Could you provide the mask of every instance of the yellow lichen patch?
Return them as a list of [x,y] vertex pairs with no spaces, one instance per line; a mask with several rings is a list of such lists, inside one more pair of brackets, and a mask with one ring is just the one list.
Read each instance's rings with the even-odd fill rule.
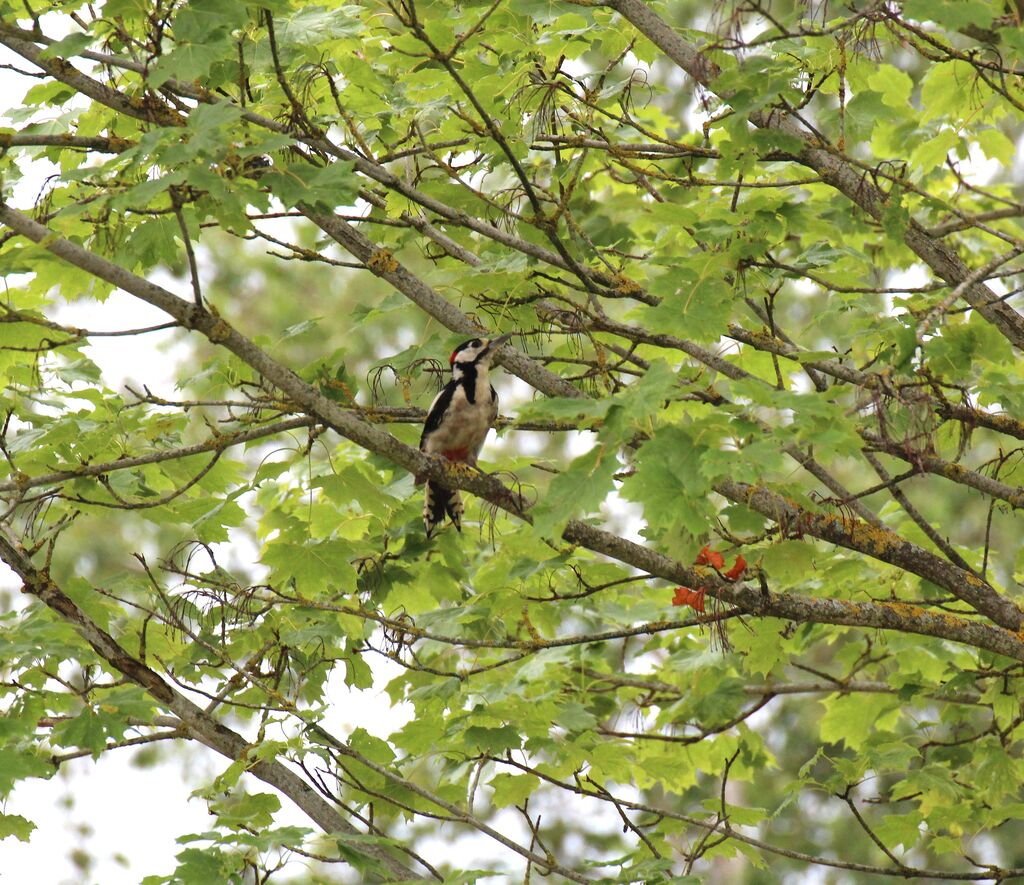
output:
[[238,439],[241,435],[241,431],[229,433],[220,433],[215,427],[211,428],[212,436],[212,441],[218,449],[222,450],[235,445]]
[[353,403],[355,399],[354,395],[350,387],[342,381],[337,379],[328,379],[322,383],[322,386],[333,391],[338,391],[348,403]]
[[1024,423],[1016,420],[1009,416],[997,413],[986,416],[986,421],[993,429],[1019,437],[1024,433]]
[[745,503],[749,502],[760,488],[758,485],[746,485],[739,488],[737,498],[741,503]]
[[744,336],[750,338],[750,343],[754,346],[770,350],[778,348],[784,344],[767,329],[763,327],[758,330],[750,330],[739,326],[735,326],[737,331],[741,331]]
[[[900,542],[900,538],[887,529],[874,526],[860,520],[843,520],[843,528],[847,533],[853,546],[862,551],[877,555],[893,553],[895,548]],[[833,522],[840,522],[840,519],[834,516],[830,516]]]
[[366,267],[376,274],[393,273],[399,269],[399,263],[388,250],[381,249],[375,251],[366,262]]
[[80,75],[80,72],[69,62],[62,58],[57,57],[51,60],[51,65],[56,71],[67,74],[75,74]]
[[711,585],[719,583],[717,579],[719,575],[713,569],[696,565],[691,567],[691,570],[699,577],[702,582],[706,582]]
[[632,297],[642,293],[642,288],[638,283],[618,273],[614,278],[614,286],[616,294],[625,297]]
[[228,339],[232,331],[230,326],[224,319],[218,319],[207,335],[210,341],[215,344],[224,342]]
[[135,141],[117,136],[110,136],[107,141],[112,151],[121,152],[135,146]]
[[528,607],[524,606],[522,609],[521,623],[535,643],[546,643],[546,641],[533,624],[529,616]]
[[967,619],[963,618],[944,612],[931,612],[931,617],[940,619],[948,628],[961,628],[970,623]]
[[452,462],[443,462],[448,464],[449,471],[454,475],[469,478],[479,475],[481,473],[475,467],[463,462],[454,461]]
[[893,611],[901,617],[906,619],[909,618],[920,618],[933,614],[920,606],[907,603],[897,602],[890,603],[886,603],[886,607]]
[[[971,589],[984,594],[990,594],[992,591],[992,586],[973,575],[965,573],[962,578],[964,584]],[[1019,611],[1024,612],[1020,605],[1015,601],[1004,597],[1004,601],[1013,605]]]
[[976,590],[983,590],[987,591],[989,589],[987,584],[975,576],[968,573],[963,574],[963,582],[968,586]]

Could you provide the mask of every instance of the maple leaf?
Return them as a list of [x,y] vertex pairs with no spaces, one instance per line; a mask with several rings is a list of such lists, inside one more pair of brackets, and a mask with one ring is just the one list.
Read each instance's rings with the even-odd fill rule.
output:
[[725,562],[723,556],[718,552],[709,547],[711,545],[705,545],[699,553],[695,561],[696,565],[710,566],[718,570],[724,567]]
[[695,591],[690,588],[682,586],[675,587],[675,593],[672,603],[674,605],[688,605],[701,614],[705,612],[704,598],[705,594],[703,589]]
[[728,579],[734,581],[740,577],[746,569],[747,565],[745,558],[741,555],[738,555],[733,566],[723,575]]

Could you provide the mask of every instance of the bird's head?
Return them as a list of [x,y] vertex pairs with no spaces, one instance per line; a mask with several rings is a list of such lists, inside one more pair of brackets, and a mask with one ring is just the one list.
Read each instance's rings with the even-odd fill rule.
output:
[[477,368],[489,366],[497,349],[512,337],[512,332],[493,338],[474,338],[460,344],[451,354],[450,360],[453,376],[457,378],[469,367]]

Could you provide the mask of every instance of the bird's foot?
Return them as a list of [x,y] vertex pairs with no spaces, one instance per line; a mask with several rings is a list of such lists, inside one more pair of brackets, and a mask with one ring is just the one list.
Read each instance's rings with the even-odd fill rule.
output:
[[452,472],[467,478],[475,477],[483,475],[483,472],[474,464],[468,462],[458,461],[449,462],[449,467]]

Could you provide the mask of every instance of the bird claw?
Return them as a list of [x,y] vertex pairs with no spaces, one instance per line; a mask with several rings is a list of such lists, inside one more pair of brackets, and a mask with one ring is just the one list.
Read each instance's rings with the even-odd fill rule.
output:
[[466,462],[449,462],[449,467],[452,472],[467,477],[473,477],[482,475],[482,471],[474,464]]

